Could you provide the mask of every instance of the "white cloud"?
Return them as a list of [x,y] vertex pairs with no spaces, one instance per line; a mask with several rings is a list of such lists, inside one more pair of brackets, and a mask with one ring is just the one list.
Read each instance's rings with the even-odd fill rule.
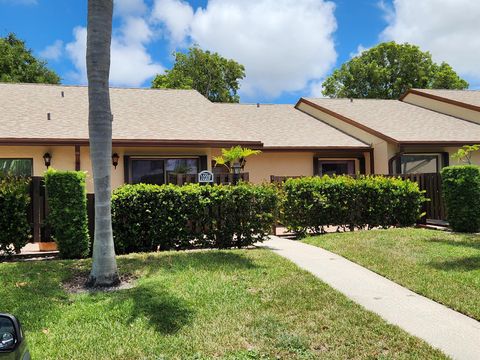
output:
[[[171,12],[164,11],[163,16],[156,15],[157,19],[161,20],[177,41],[188,34],[189,39],[204,49],[215,51],[228,58],[232,58],[245,65],[247,78],[242,82],[241,94],[251,98],[260,95],[274,98],[287,91],[296,91],[305,89],[310,81],[323,78],[333,66],[337,56],[332,36],[337,26],[334,14],[334,3],[322,0],[210,0],[205,8],[198,8],[191,18],[192,13],[185,7],[191,7],[179,0],[156,0],[155,9],[168,8]],[[175,12],[183,15],[175,17]]]
[[[125,13],[130,5],[139,2],[130,1],[128,6],[125,4],[129,1],[123,1],[125,8],[118,10],[123,14],[121,27],[117,29],[116,28],[112,37],[111,56],[110,83],[117,86],[128,86],[137,87],[142,85],[149,79],[158,73],[162,73],[164,69],[162,65],[153,61],[145,46],[153,40],[153,32],[145,19],[139,16],[131,16]],[[76,68],[76,72],[69,75],[77,81],[85,84],[87,80],[86,65],[86,44],[87,30],[83,27],[78,27],[73,30],[74,36],[74,40],[66,45],[66,52]],[[135,10],[130,10],[135,14]]]
[[146,21],[140,17],[126,17],[123,25],[119,33],[120,36],[113,36],[113,39],[118,41],[120,38],[124,44],[145,44],[150,42],[153,37],[153,33]]
[[163,23],[168,33],[170,40],[174,43],[181,44],[187,36],[194,14],[192,7],[189,4],[182,1],[172,0],[158,0],[155,1],[152,13],[152,18],[154,21]]
[[87,79],[86,68],[86,44],[87,32],[86,28],[82,27],[77,27],[73,29],[74,41],[70,43],[66,44],[65,48],[68,55],[77,70],[77,72],[73,74],[69,74],[74,78],[82,83],[86,83]]
[[114,0],[114,11],[116,16],[142,16],[147,12],[148,8],[143,0]]
[[53,44],[49,45],[44,49],[40,52],[40,56],[45,59],[52,60],[57,60],[62,56],[63,52],[63,41],[60,40],[56,40]]
[[424,50],[430,51],[435,61],[446,61],[458,72],[462,75],[478,82],[480,78],[480,67],[477,62],[480,57],[480,1],[474,0],[393,0],[393,7],[386,6],[383,2],[379,3],[384,9],[388,25],[381,35],[381,40],[394,40],[398,42],[407,42],[418,45]]
[[320,80],[318,81],[312,81],[309,86],[309,97],[318,98],[325,98],[325,97],[322,92],[323,91],[323,87],[322,82],[323,84],[324,80]]
[[360,55],[365,51],[370,49],[370,47],[366,47],[362,45],[364,44],[359,44],[357,47],[356,51],[352,52],[349,54],[351,58],[352,58],[356,57]]

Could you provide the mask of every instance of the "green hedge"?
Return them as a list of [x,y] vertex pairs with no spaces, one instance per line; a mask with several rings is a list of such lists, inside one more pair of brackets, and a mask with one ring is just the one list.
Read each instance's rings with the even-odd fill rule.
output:
[[21,248],[27,244],[31,235],[31,229],[28,220],[28,209],[30,201],[29,190],[29,180],[25,178],[8,176],[0,178],[0,255],[8,256],[15,253],[19,253]]
[[276,219],[276,211],[278,203],[277,189],[270,185],[252,185],[244,183],[236,186],[203,186],[193,184],[180,187],[172,185],[125,185],[114,191],[112,198],[112,220],[116,252],[125,253],[141,251],[200,248],[226,248],[247,246],[257,241],[263,241],[269,233]]
[[299,234],[303,235],[310,231],[317,233],[323,232],[326,226],[337,226],[367,228],[413,225],[420,216],[421,206],[425,199],[417,184],[397,178],[383,177],[379,176],[354,178],[347,176],[331,176],[291,179],[287,180],[283,186],[282,222],[291,230]]
[[52,229],[52,234],[57,244],[61,258],[82,258],[89,255],[89,242],[87,211],[87,205],[85,185],[85,173],[78,171],[58,171],[51,169],[45,173],[45,180],[49,210],[47,221]]
[[461,166],[452,166],[443,168],[441,173],[442,177],[443,191],[447,213],[447,220],[454,231],[463,232],[476,232],[480,231],[480,167],[473,165],[465,165]]

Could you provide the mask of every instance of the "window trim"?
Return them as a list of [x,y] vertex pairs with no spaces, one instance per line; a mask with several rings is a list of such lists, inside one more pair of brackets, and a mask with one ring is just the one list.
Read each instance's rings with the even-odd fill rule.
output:
[[[347,164],[347,168],[349,167],[349,163],[353,165],[353,172],[352,174],[356,174],[356,160],[359,160],[354,158],[348,159],[335,159],[319,158],[317,159],[318,163],[318,172],[319,176],[323,176],[322,171],[322,163],[341,164]],[[349,175],[351,175],[350,174],[346,174]]]
[[197,160],[197,170],[199,171],[201,165],[200,163],[201,159],[201,155],[176,155],[172,156],[166,155],[123,155],[127,158],[128,164],[128,184],[133,184],[132,179],[133,178],[132,173],[133,168],[132,161],[137,160],[164,160],[164,168],[163,172],[164,178],[164,184],[168,184],[168,180],[166,166],[166,161],[169,160],[182,159],[193,160]]
[[393,175],[400,175],[404,174],[402,171],[401,157],[405,156],[429,156],[436,155],[436,173],[439,173],[444,166],[449,166],[445,162],[444,158],[445,156],[445,152],[439,151],[433,151],[431,152],[405,152],[399,153],[392,157],[389,161],[389,173]]
[[[34,176],[34,168],[33,161],[35,159],[28,157],[0,157],[0,161],[5,160],[29,160],[30,164],[30,175],[27,175],[27,177],[31,177]],[[1,171],[0,173],[1,175]]]

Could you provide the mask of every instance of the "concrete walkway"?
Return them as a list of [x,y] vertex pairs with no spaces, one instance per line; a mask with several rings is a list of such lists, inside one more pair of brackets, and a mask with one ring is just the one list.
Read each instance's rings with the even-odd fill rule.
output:
[[459,313],[429,299],[419,295],[387,279],[338,255],[317,247],[295,241],[283,239],[273,236],[269,240],[258,246],[270,249],[308,271],[365,308],[379,315],[387,321],[424,340],[432,346],[441,350],[446,354],[455,359],[465,359],[480,360],[480,322]]

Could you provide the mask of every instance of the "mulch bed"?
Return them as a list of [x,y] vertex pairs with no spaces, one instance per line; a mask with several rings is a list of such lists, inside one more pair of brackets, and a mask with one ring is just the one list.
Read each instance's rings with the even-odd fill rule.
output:
[[108,292],[123,290],[128,289],[135,287],[136,281],[138,277],[133,274],[125,273],[120,274],[120,284],[114,286],[108,287],[86,287],[85,285],[88,279],[90,272],[85,270],[76,270],[73,276],[67,280],[62,283],[63,287],[68,293],[75,294],[81,293]]

